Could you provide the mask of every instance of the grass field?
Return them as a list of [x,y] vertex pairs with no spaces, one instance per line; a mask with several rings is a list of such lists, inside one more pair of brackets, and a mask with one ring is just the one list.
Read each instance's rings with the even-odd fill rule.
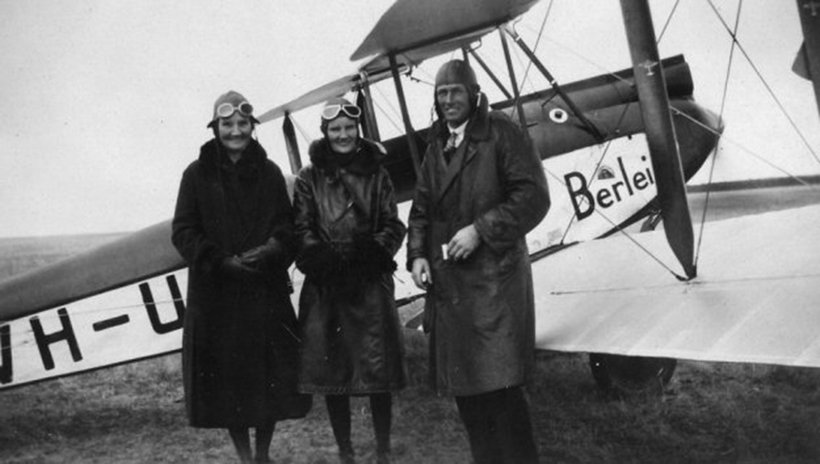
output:
[[43,266],[104,244],[122,236],[124,234],[87,234],[85,235],[77,235],[34,237],[0,238],[0,280]]
[[[609,395],[597,390],[590,374],[585,354],[537,352],[537,375],[529,390],[541,461],[549,463],[820,463],[820,370],[759,365],[679,361],[674,377],[662,394]],[[185,421],[179,354],[0,392],[0,463],[213,463],[236,462],[226,431],[188,428]],[[410,385],[395,398],[393,438],[395,463],[470,463],[470,457],[465,433],[451,398],[438,397],[425,385],[427,340],[422,333],[406,331]],[[313,409],[305,419],[278,424],[271,456],[280,463],[337,463],[335,446],[322,399],[316,397]],[[112,239],[108,236],[0,240],[0,279]],[[358,399],[354,403],[354,445],[362,462],[372,462],[374,447],[367,401]]]
[[[579,463],[733,462],[750,463],[820,463],[820,370],[753,365],[680,362],[674,378],[662,395],[638,394],[627,397],[604,395],[595,388],[583,355],[539,351],[537,355],[537,376],[530,390],[534,423],[542,462]],[[196,429],[186,426],[178,354],[25,387],[0,393],[0,463],[210,463],[235,462],[233,450],[225,431]],[[406,332],[411,385],[395,398],[393,435],[395,463],[470,463],[465,433],[451,399],[436,396],[426,385],[426,339],[421,333]],[[279,423],[272,448],[272,458],[281,463],[336,463],[335,447],[322,399],[317,397],[313,409],[305,419]],[[374,449],[367,401],[354,400],[354,444],[362,462],[371,462]]]

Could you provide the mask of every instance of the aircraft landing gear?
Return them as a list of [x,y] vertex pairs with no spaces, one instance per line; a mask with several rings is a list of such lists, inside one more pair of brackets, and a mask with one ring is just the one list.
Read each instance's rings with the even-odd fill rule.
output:
[[[676,359],[668,358],[642,357],[597,353],[589,353],[589,364],[592,375],[598,387],[603,391],[609,394],[638,394],[643,393],[660,394],[671,379],[677,364]],[[662,219],[660,209],[652,209],[641,226],[641,232],[653,231]]]
[[599,388],[608,393],[626,394],[643,393],[661,393],[672,377],[676,366],[676,360],[671,358],[638,357],[598,353],[589,353],[589,363],[592,375]]

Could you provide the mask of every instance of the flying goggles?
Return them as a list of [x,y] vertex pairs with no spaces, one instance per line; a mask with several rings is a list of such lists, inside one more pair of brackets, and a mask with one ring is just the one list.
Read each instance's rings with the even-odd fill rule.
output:
[[234,112],[238,112],[242,115],[248,117],[252,117],[253,107],[248,101],[244,101],[235,106],[229,102],[222,103],[217,107],[216,112],[217,117],[222,118],[227,118],[234,114]]
[[333,104],[324,107],[320,116],[325,120],[331,120],[336,118],[340,113],[340,112],[353,119],[358,119],[361,114],[361,109],[357,106],[349,104]]

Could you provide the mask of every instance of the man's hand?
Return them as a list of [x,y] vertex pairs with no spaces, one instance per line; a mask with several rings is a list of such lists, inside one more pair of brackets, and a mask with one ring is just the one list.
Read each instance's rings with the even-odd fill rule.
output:
[[481,239],[474,225],[471,224],[458,231],[449,242],[447,250],[449,258],[457,261],[468,258],[475,250],[480,245]]
[[432,285],[432,277],[427,259],[423,258],[417,258],[413,260],[412,269],[412,277],[415,284],[419,289],[427,290],[430,285]]

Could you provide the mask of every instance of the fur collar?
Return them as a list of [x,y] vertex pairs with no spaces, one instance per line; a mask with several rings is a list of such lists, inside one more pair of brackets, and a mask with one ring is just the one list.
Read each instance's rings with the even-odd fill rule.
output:
[[[224,150],[217,140],[214,138],[203,144],[200,150],[199,160],[210,167],[215,168],[219,166],[225,158]],[[265,150],[255,139],[251,139],[249,144],[242,156],[242,160],[248,162],[252,165],[257,165],[268,158]]]
[[[347,171],[360,175],[369,175],[375,173],[382,164],[383,160],[386,155],[386,150],[380,143],[360,138],[359,147],[357,151],[353,156],[349,163],[343,166]],[[323,138],[312,141],[308,151],[311,163],[319,169],[327,173],[335,172],[340,166],[337,160],[338,155],[333,153],[326,138]]]

